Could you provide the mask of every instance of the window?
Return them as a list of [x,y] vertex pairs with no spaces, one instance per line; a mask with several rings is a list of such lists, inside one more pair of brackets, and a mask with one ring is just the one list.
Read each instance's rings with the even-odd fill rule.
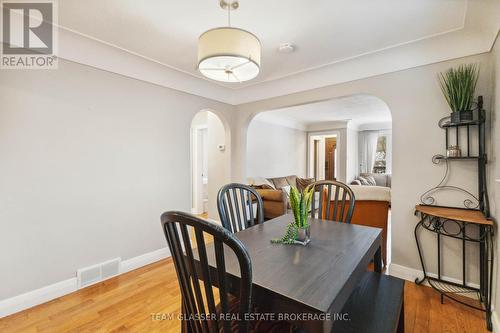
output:
[[383,135],[382,135],[378,137],[377,142],[377,146],[376,150],[374,166],[373,167],[373,173],[386,173],[387,161],[387,136]]

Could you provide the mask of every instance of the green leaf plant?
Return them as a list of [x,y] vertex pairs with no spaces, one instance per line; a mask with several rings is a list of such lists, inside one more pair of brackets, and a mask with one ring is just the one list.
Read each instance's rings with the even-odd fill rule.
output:
[[294,222],[290,223],[286,228],[285,233],[283,237],[279,239],[272,239],[271,242],[274,243],[290,244],[294,244],[298,236],[299,229],[303,229],[309,227],[308,220],[308,216],[310,212],[312,202],[314,194],[314,186],[309,186],[301,193],[297,188],[292,186],[290,190],[289,196],[290,206],[292,210],[294,217]]
[[455,68],[451,68],[438,76],[441,89],[452,111],[455,112],[471,110],[474,99],[474,94],[479,74],[479,67],[475,64],[463,64]]

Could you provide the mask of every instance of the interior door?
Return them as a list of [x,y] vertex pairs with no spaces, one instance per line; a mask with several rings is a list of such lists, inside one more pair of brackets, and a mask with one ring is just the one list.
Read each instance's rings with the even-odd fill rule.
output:
[[325,143],[325,180],[335,180],[335,162],[336,140],[335,136],[330,138],[326,138]]

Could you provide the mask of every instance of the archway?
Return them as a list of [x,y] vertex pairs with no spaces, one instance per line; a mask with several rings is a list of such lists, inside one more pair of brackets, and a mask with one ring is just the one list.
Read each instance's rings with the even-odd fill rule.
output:
[[230,134],[227,126],[223,118],[214,111],[206,109],[199,112],[192,119],[190,132],[191,144],[191,198],[192,213],[214,220],[218,220],[217,205],[216,201],[219,188],[230,181]]
[[[383,247],[384,258],[386,263],[390,262],[391,256],[391,219],[390,214],[392,166],[392,117],[390,109],[384,101],[375,96],[367,94],[352,94],[350,95],[304,104],[282,107],[260,112],[252,116],[247,129],[245,170],[248,181],[257,187],[264,185],[274,186],[273,190],[288,191],[288,186],[297,186],[308,179],[321,180],[336,180],[349,184],[358,179],[363,181],[370,180],[370,185],[378,185],[370,188],[364,183],[353,184],[353,191],[361,196],[353,217],[353,223],[364,224],[369,216],[369,222],[384,229],[383,237],[387,242],[387,250]],[[380,212],[376,218],[372,216],[373,208]]]
[[[349,183],[361,172],[370,173],[374,172],[385,173],[392,173],[392,117],[388,105],[376,96],[365,94],[354,94],[315,102],[272,109],[256,113],[249,118],[246,134],[246,155],[244,168],[246,177],[274,177],[294,173],[302,177],[314,177],[318,179],[334,178]],[[382,137],[377,154],[378,137]],[[325,168],[319,168],[319,164],[325,164]]]

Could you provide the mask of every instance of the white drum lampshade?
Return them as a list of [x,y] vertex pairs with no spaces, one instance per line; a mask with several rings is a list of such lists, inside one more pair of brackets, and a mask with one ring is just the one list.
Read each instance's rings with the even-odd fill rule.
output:
[[250,80],[256,77],[260,73],[261,45],[259,39],[254,35],[244,30],[231,27],[223,27],[206,31],[199,37],[198,50],[198,70],[205,76],[211,79],[224,82],[241,82]]

